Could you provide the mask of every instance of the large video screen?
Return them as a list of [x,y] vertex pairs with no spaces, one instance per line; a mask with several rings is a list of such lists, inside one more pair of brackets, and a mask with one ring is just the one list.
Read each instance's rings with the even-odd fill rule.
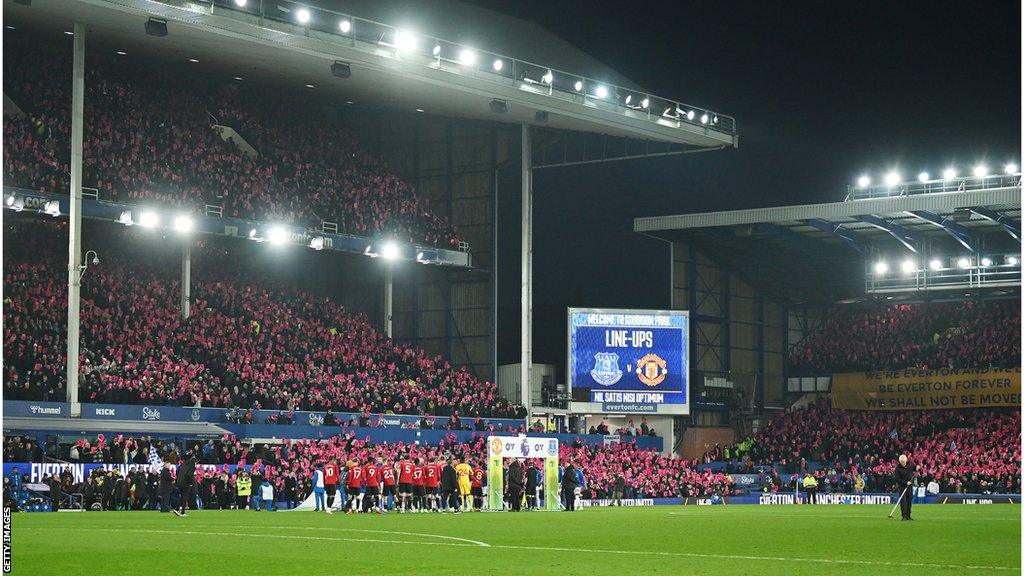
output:
[[589,390],[590,402],[601,404],[604,412],[688,414],[688,355],[689,319],[687,311],[600,309],[570,308],[568,312],[568,350],[567,373],[571,387]]

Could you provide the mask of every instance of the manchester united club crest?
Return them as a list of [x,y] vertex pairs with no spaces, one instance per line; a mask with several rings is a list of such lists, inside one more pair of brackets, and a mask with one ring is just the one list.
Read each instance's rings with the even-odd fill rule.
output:
[[667,374],[666,361],[654,353],[649,353],[643,357],[637,362],[636,373],[640,381],[647,386],[653,387],[658,385],[663,382]]
[[597,383],[604,386],[611,386],[620,380],[622,373],[618,366],[619,355],[615,353],[602,352],[595,354],[595,365],[590,374]]

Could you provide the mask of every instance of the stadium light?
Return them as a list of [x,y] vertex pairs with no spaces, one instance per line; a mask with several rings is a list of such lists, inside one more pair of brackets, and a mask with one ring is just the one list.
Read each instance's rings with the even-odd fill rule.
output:
[[194,226],[194,222],[192,218],[186,215],[180,215],[175,217],[173,224],[174,229],[178,232],[183,234],[191,231]]
[[552,72],[549,68],[542,77],[542,82],[549,85],[553,83],[553,74]]
[[930,178],[928,172],[924,171],[923,171],[919,173],[918,177],[918,181],[922,183],[923,183],[927,182]]
[[159,217],[154,211],[145,210],[140,214],[139,223],[142,227],[149,228],[154,228],[159,222]]
[[397,245],[393,242],[387,242],[382,246],[381,254],[385,259],[389,260],[393,260],[397,258],[399,254],[399,249]]
[[9,207],[13,207],[16,197],[12,194],[7,196],[5,201],[7,206]]
[[632,95],[627,95],[624,101],[625,104],[628,105],[631,103],[632,99]]
[[709,121],[709,117],[706,113],[702,114],[702,115],[700,119],[701,123],[706,125]]
[[863,188],[867,188],[871,183],[871,179],[868,175],[863,175],[858,178],[857,183],[858,187]]
[[982,178],[988,175],[988,167],[982,164],[979,164],[973,168],[973,175],[976,177]]
[[686,115],[687,119],[692,121],[693,120],[695,116],[695,112],[692,110],[691,110],[686,113]]
[[254,240],[258,239],[257,238],[257,234],[258,232],[256,228],[251,228],[248,234],[248,238]]
[[268,232],[268,240],[273,244],[282,244],[286,242],[288,238],[287,231],[283,228],[279,226],[273,226]]
[[911,274],[916,272],[917,268],[916,264],[912,259],[908,259],[903,261],[901,265],[901,269],[904,274]]
[[296,13],[296,18],[299,23],[304,24],[308,24],[311,18],[311,14],[309,10],[305,8],[299,8]]
[[1017,257],[1013,256],[1009,256],[1006,261],[1006,263],[1010,266],[1016,266],[1019,264],[1019,260]]
[[650,104],[649,98],[645,97],[641,100],[641,106],[644,110],[645,109],[649,108],[649,104]]
[[991,259],[987,257],[983,257],[980,262],[982,267],[988,267],[992,265],[992,261]]
[[240,8],[244,8],[247,4],[247,0],[234,0],[235,5]]
[[[398,53],[413,51],[416,48],[417,40],[415,36],[411,31],[405,30],[397,30],[394,35],[394,45]],[[438,45],[438,47],[438,53],[440,50]]]
[[1018,173],[1018,166],[1014,163],[1007,163],[1004,167],[1004,175],[1012,175]]
[[930,262],[929,266],[930,266],[931,270],[938,271],[942,269],[943,265],[943,261],[937,258],[933,258]]
[[467,48],[463,48],[459,53],[459,59],[460,63],[467,66],[471,66],[475,64],[477,59],[477,55],[475,51],[471,49]]
[[436,57],[440,56],[442,50],[440,45],[436,43],[432,49],[432,55]]
[[959,268],[964,269],[969,269],[971,266],[970,260],[966,257],[962,257],[957,260],[957,264]]
[[886,186],[892,187],[896,185],[901,181],[901,177],[897,171],[891,171],[885,175],[884,179]]
[[607,95],[607,88],[603,86],[598,86],[595,90],[595,96],[600,99],[604,99]]
[[583,89],[583,83],[581,80],[577,80],[574,84],[574,90],[578,92],[582,91]]
[[875,264],[874,269],[875,273],[880,276],[885,274],[888,270],[888,266],[886,262],[880,261]]
[[503,68],[504,65],[502,60],[500,59],[495,59],[492,65],[493,69],[497,72],[500,72]]
[[951,167],[944,170],[942,174],[943,180],[951,180],[956,178],[957,174],[956,170]]
[[351,30],[351,23],[348,19],[344,19],[339,22],[339,27],[340,31],[344,34],[348,34]]
[[117,222],[126,226],[132,226],[134,223],[131,210],[121,211]]
[[56,217],[60,216],[60,205],[58,200],[53,200],[45,202],[43,210],[44,213],[51,216]]

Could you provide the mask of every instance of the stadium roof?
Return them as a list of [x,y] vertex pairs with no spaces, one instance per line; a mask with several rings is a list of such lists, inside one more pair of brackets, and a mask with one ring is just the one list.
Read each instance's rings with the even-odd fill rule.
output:
[[[633,231],[665,240],[693,240],[701,251],[780,302],[823,304],[854,301],[864,298],[866,261],[870,258],[961,255],[966,254],[1020,254],[1021,176],[987,178],[975,183],[972,178],[946,192],[921,192],[819,204],[784,206],[732,211],[636,218]],[[901,298],[909,299],[922,298],[921,291],[908,290]],[[931,293],[930,298],[950,297],[951,291]],[[1019,290],[1019,268],[1014,282]]]
[[[640,87],[537,25],[451,0],[431,0],[426,3],[324,0],[316,6],[285,0],[244,0],[241,7],[233,0],[191,2],[136,0],[49,0],[26,6],[4,0],[5,22],[40,34],[61,35],[76,21],[87,26],[87,55],[92,49],[111,54],[118,49],[154,65],[198,59],[197,70],[303,91],[308,84],[325,100],[494,121],[534,124],[559,129],[639,139],[704,148],[732,147],[739,141],[734,120],[727,115],[644,92]],[[167,21],[167,37],[147,36],[143,26],[151,16]],[[399,30],[412,31],[417,48],[401,52]],[[332,76],[331,66],[336,60],[350,64],[350,78]],[[468,66],[459,61],[464,47],[476,49],[477,64]],[[493,98],[507,102],[506,112],[492,111]],[[350,32],[340,33],[340,21],[350,21]],[[491,68],[495,58],[504,61],[501,72]],[[440,58],[431,55],[435,42],[441,49]],[[574,90],[576,79],[582,80],[583,90]],[[308,24],[297,23],[301,10]],[[638,105],[644,99],[651,101],[645,110]],[[554,81],[542,79],[550,69]]]

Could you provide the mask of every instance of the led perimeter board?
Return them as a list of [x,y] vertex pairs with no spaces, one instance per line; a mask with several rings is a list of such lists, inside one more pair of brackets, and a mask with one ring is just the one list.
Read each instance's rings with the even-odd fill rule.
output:
[[601,412],[618,413],[689,414],[689,376],[688,372],[689,316],[688,311],[568,308],[568,343],[567,374],[571,389],[585,389],[591,403],[600,405]]

